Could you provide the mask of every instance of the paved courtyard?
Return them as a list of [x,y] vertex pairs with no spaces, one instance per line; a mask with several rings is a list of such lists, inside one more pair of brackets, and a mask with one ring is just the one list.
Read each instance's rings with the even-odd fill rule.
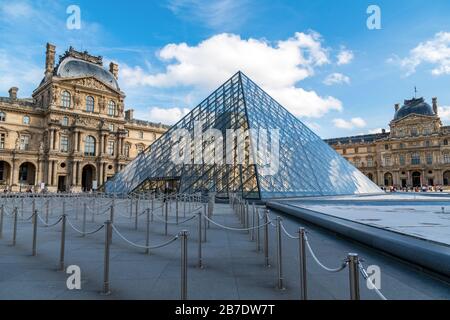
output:
[[[3,237],[0,241],[0,299],[180,299],[180,239],[161,249],[151,250],[150,254],[145,254],[143,249],[132,247],[114,233],[112,238],[110,276],[111,295],[100,295],[103,284],[103,269],[105,230],[83,237],[67,225],[66,244],[66,265],[77,265],[81,268],[82,290],[67,290],[66,283],[68,273],[57,271],[61,233],[61,224],[46,228],[39,219],[37,231],[37,256],[32,256],[32,225],[30,221],[19,220],[16,246],[12,246],[12,207],[17,206],[21,217],[21,201],[14,203],[10,202],[5,205]],[[275,228],[269,227],[269,249],[271,268],[264,267],[264,253],[257,251],[256,241],[251,241],[249,232],[223,229],[211,223],[207,232],[207,240],[202,247],[204,268],[198,268],[198,222],[197,217],[180,225],[168,224],[168,236],[164,234],[165,230],[164,217],[158,208],[153,221],[150,225],[150,242],[154,245],[168,241],[181,230],[188,229],[188,299],[299,299],[298,242],[283,235],[283,254],[285,290],[276,289],[277,282]],[[283,222],[288,232],[294,235],[299,226],[305,226],[309,232],[309,240],[319,259],[329,267],[338,267],[349,252],[357,252],[364,260],[364,265],[380,265],[382,292],[389,299],[450,299],[450,286],[442,280],[422,272],[410,265],[361,245],[338,237],[327,231],[305,224],[294,218],[283,216]],[[57,221],[62,212],[62,202],[66,202],[65,209],[71,223],[78,229],[82,229],[83,203],[88,203],[86,231],[96,230],[108,217],[111,199],[92,200],[92,198],[70,199],[59,198],[51,203],[49,225]],[[308,295],[310,299],[349,299],[348,268],[339,273],[329,273],[319,267],[308,253]],[[114,223],[118,230],[129,240],[141,245],[145,244],[146,226],[146,214],[139,216],[138,230],[135,230],[135,216],[130,217],[130,200],[116,200]],[[223,225],[236,228],[243,228],[229,204],[215,204],[213,219]],[[374,292],[366,288],[365,283],[361,277],[361,299],[379,299]],[[31,199],[24,199],[23,219],[31,215]],[[40,198],[35,207],[45,221],[45,203]],[[168,221],[175,222],[175,204],[172,204]],[[193,216],[189,211],[184,218],[180,202],[180,222]],[[140,202],[139,212],[150,206],[149,202]],[[270,212],[271,217],[275,219],[275,212]],[[92,223],[92,213],[95,219]]]

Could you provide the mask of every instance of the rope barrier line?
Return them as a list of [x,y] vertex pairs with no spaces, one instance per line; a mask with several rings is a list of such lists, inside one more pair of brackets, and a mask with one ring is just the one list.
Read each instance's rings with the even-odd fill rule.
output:
[[373,283],[372,280],[369,279],[369,276],[366,271],[364,267],[360,261],[359,264],[359,269],[361,274],[368,284],[369,282],[371,287],[371,288],[368,289],[374,290],[377,295],[383,300],[388,300],[379,290]]
[[292,236],[286,229],[282,222],[280,222],[281,227],[283,231],[289,238],[298,240],[300,238],[297,236]]
[[39,214],[37,216],[39,220],[43,223],[45,227],[51,227],[55,226],[61,222],[63,217],[61,215],[59,218],[55,223],[51,224],[47,224],[42,218]]
[[343,270],[347,267],[348,263],[348,261],[344,261],[342,265],[340,267],[336,268],[329,268],[322,264],[316,256],[311,247],[306,235],[305,236],[305,242],[307,246],[308,250],[313,258],[317,264],[325,270],[329,272],[335,273],[339,272]]
[[84,235],[89,235],[94,234],[101,230],[104,226],[103,224],[99,227],[93,231],[87,232],[85,232],[81,231],[74,226],[68,217],[67,216],[67,220],[66,220],[71,228],[78,233]]
[[264,224],[258,226],[246,228],[237,228],[225,226],[217,222],[216,222],[205,215],[203,215],[206,219],[217,226],[222,228],[225,229],[233,231],[246,231],[254,229],[258,229],[270,224],[270,221]]
[[113,223],[112,225],[112,229],[116,232],[118,236],[128,244],[134,247],[145,249],[156,249],[164,247],[171,244],[172,243],[178,239],[180,237],[177,235],[176,234],[173,238],[166,242],[155,246],[150,246],[140,245],[133,242],[129,240],[124,236],[123,236]]

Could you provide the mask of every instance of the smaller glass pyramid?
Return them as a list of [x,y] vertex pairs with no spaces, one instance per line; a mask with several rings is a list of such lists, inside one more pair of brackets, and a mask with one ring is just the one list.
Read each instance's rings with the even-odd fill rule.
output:
[[137,190],[166,191],[189,193],[211,191],[225,196],[231,193],[241,193],[244,198],[264,199],[283,197],[340,195],[375,193],[383,192],[376,185],[337,153],[319,137],[241,72],[238,72],[171,128],[148,148],[105,184],[105,192],[110,193],[121,193],[126,194]]

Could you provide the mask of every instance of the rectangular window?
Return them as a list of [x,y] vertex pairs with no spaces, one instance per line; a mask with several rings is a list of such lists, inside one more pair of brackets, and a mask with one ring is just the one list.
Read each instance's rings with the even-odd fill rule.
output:
[[402,167],[403,166],[406,164],[405,157],[404,155],[400,155],[399,158],[399,163]]
[[428,165],[434,164],[433,163],[433,158],[431,153],[428,153],[426,156],[426,161]]
[[417,153],[413,153],[411,156],[411,164],[414,165],[420,165],[420,155]]
[[389,155],[385,155],[387,156],[384,156],[384,166],[391,166],[391,157]]
[[29,149],[29,139],[30,137],[26,135],[21,135],[20,138],[20,142],[19,149],[25,151]]
[[3,133],[1,134],[0,135],[0,149],[4,149],[5,147],[5,134]]
[[60,151],[63,152],[68,152],[69,146],[68,137],[66,136],[61,136],[60,145]]
[[110,155],[114,155],[114,145],[115,145],[114,141],[108,141],[108,154]]
[[445,165],[446,164],[450,163],[450,154],[448,153],[444,153],[443,157],[444,161]]

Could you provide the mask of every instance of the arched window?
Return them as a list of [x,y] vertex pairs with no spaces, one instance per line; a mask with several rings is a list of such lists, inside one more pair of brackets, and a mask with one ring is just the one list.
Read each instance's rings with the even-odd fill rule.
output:
[[70,108],[71,104],[71,96],[69,92],[67,91],[63,91],[61,94],[61,104],[63,108]]
[[6,120],[6,114],[4,112],[0,112],[0,120],[1,122],[5,122]]
[[108,115],[111,116],[115,116],[116,112],[116,106],[115,102],[111,100],[110,102],[109,100],[108,107]]
[[95,138],[91,136],[87,136],[85,139],[85,156],[95,156],[95,148],[96,142]]
[[91,96],[87,96],[86,99],[86,112],[94,112],[94,98]]
[[30,124],[30,117],[28,116],[24,116],[23,119],[23,124],[28,125]]

